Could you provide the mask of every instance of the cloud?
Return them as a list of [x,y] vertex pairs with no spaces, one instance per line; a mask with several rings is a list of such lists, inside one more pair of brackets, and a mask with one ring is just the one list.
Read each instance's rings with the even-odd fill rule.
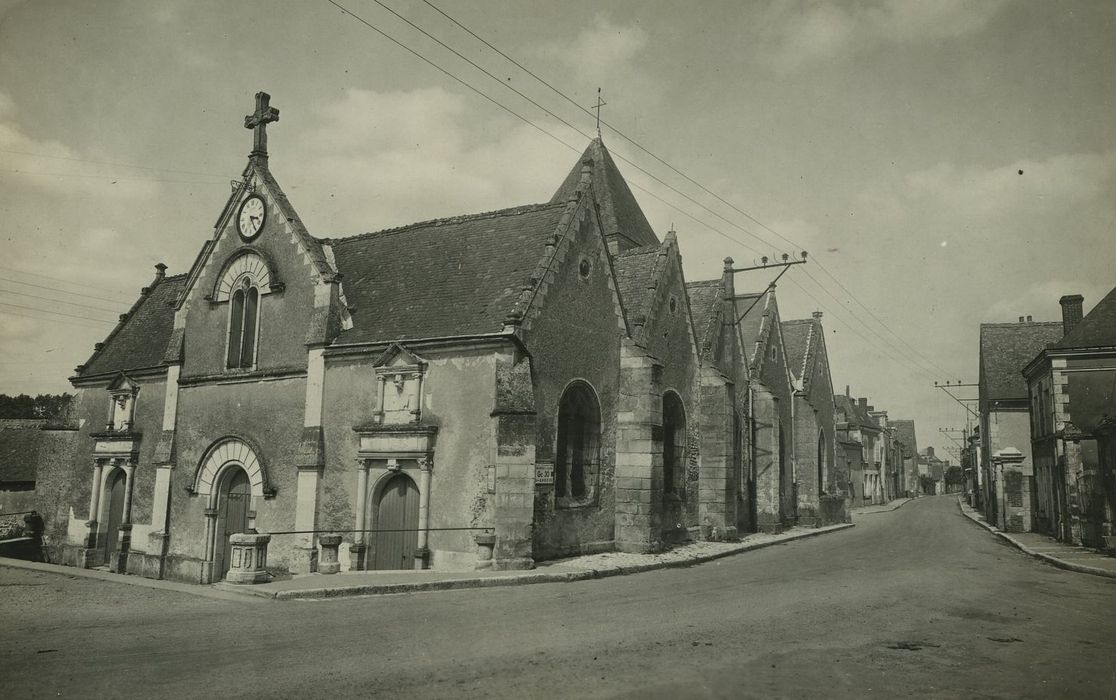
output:
[[[339,98],[318,106],[305,135],[294,148],[294,153],[274,158],[271,166],[316,236],[347,235],[436,217],[481,211],[547,200],[565,176],[564,163],[571,167],[578,156],[530,127],[501,120],[480,124],[470,118],[466,98],[440,88],[423,88],[410,91],[379,92],[353,89]],[[285,163],[298,164],[288,171]],[[543,125],[554,132],[556,125]]]
[[104,165],[95,161],[103,160],[96,155],[79,153],[58,140],[35,138],[26,134],[17,121],[17,107],[8,94],[0,92],[0,149],[3,153],[4,176],[18,178],[18,182],[54,195],[81,194],[102,198],[135,200],[154,197],[158,190],[157,183],[138,170]]
[[808,64],[895,43],[926,43],[947,40],[980,31],[999,10],[1005,0],[985,0],[978,2],[963,0],[936,0],[929,2],[906,0],[880,0],[860,5],[844,5],[822,4],[800,0],[788,0],[772,6],[765,21],[769,39],[761,44],[766,61],[779,70],[794,70]]

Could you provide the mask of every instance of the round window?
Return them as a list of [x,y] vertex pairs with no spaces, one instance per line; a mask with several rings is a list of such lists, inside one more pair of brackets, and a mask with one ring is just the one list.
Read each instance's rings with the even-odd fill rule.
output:
[[580,275],[583,279],[587,279],[589,277],[591,270],[591,262],[587,259],[581,259],[579,266],[579,271]]
[[669,309],[672,314],[677,313],[677,299],[672,296],[669,301]]

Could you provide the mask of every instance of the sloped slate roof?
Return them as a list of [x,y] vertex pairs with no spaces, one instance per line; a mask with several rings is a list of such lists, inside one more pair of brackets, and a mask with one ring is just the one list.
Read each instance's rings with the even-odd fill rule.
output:
[[[614,257],[613,266],[617,287],[623,308],[630,325],[635,321],[635,317],[646,309],[653,292],[652,287],[657,260],[660,249],[659,244],[628,249]],[[649,319],[642,319],[645,324]]]
[[808,354],[810,350],[810,339],[813,321],[809,319],[783,321],[782,325],[784,347],[790,370],[795,379],[802,380],[808,361]]
[[866,409],[860,407],[856,399],[843,395],[837,395],[833,397],[836,410],[844,414],[846,420],[851,427],[855,427],[868,428],[876,430],[880,430],[880,426],[870,415]]
[[158,280],[150,289],[149,294],[141,297],[127,314],[127,318],[110,333],[102,349],[91,356],[80,376],[86,376],[162,366],[164,353],[173,327],[175,302],[185,283],[186,275],[179,275]]
[[631,241],[630,246],[657,246],[660,242],[631,191],[601,139],[597,138],[591,142],[550,201],[554,204],[567,201],[580,184],[582,165],[587,160],[592,160],[591,181],[598,203],[603,231],[606,237],[619,233]]
[[1061,338],[1063,326],[1061,322],[1025,322],[1021,323],[992,323],[980,324],[980,377],[982,393],[987,400],[1008,399],[1025,399],[1028,393],[1027,386],[1021,370],[1048,345]]
[[555,204],[533,205],[467,216],[436,220],[347,238],[329,240],[352,314],[353,328],[343,331],[334,343],[379,342],[498,333],[544,252],[546,240],[556,232],[567,203]]
[[[753,369],[758,369],[762,357],[757,357],[757,345],[770,330],[773,324],[769,322],[767,312],[773,306],[774,296],[770,294],[769,292],[737,294],[737,298],[742,313],[746,313],[739,325],[741,338],[744,348],[746,358]],[[765,299],[756,300],[766,295]]]
[[1116,346],[1116,288],[1114,288],[1067,334],[1052,346],[1059,349],[1105,347]]
[[687,292],[698,338],[700,348],[703,358],[707,351],[717,339],[716,335],[719,329],[720,315],[716,313],[719,303],[723,297],[722,281],[717,279],[690,283],[686,285]]

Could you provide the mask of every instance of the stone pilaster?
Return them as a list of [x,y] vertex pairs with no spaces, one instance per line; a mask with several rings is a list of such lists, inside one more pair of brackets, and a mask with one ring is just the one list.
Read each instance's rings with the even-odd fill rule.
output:
[[736,520],[735,508],[736,502],[733,486],[733,387],[717,370],[707,367],[701,370],[700,449],[701,460],[698,485],[698,512],[702,538],[716,540],[735,538]]
[[628,339],[622,341],[615,477],[616,547],[624,552],[650,552],[661,548],[663,481],[663,455],[661,365]]
[[776,532],[782,528],[780,502],[781,492],[779,456],[779,416],[777,402],[773,394],[760,384],[753,384],[753,461],[755,472],[755,482],[756,526],[758,531],[767,532]]
[[517,569],[529,569],[534,567],[533,550],[534,494],[536,416],[532,413],[495,414],[497,440],[495,512],[494,520],[496,541],[493,554],[493,568],[502,570]]

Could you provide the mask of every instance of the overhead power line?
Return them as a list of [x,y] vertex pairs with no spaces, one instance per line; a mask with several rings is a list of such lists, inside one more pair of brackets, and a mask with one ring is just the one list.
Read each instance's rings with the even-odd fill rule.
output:
[[[54,277],[44,274],[0,266],[0,270],[37,278],[45,279],[66,284],[73,286],[84,287],[82,283],[73,281],[72,279]],[[97,287],[101,291],[116,294],[128,298],[134,298],[134,295],[126,292],[114,290],[102,287]],[[30,283],[20,283],[32,286],[38,286]],[[100,300],[113,301],[108,299],[100,298]]]
[[[90,299],[100,300],[123,305],[128,305],[125,301],[70,291],[54,287],[26,282],[0,277],[0,281],[27,286],[80,297]],[[116,309],[103,309],[106,310],[116,311]],[[65,304],[71,302],[61,302]]]
[[213,173],[148,166],[118,162],[86,159],[74,157],[59,156],[37,153],[4,149],[0,149],[0,152],[5,153],[41,158],[119,167],[148,170],[158,172],[165,172],[194,175],[209,177],[224,177]]
[[26,310],[53,315],[88,321],[97,322],[111,325],[115,325],[118,321],[112,321],[96,318],[92,318],[88,316],[81,316],[43,309],[35,307],[0,302],[0,306]]
[[[363,25],[397,45],[507,113],[575,152],[580,150],[497,100],[386,32],[334,0],[327,1]],[[587,138],[591,137],[537,102],[506,83],[416,25],[378,1],[374,0],[390,12],[452,52],[508,89]],[[616,157],[693,204],[740,230],[764,245],[769,244],[754,233],[737,223],[730,220],[634,163],[617,152]],[[749,249],[754,250],[735,237],[731,237],[636,184],[632,183],[637,188],[722,236]],[[884,341],[890,343],[880,332],[865,324],[870,331]],[[783,240],[791,241],[764,225],[764,227]],[[920,367],[903,358],[904,362],[922,371]],[[755,219],[751,215],[739,210],[746,218]],[[851,315],[856,316],[856,311],[849,310]]]
[[[802,248],[800,244],[778,232],[745,210],[732,203],[647,148],[605,120],[598,120],[616,134],[636,147],[643,152],[704,192],[731,209],[795,248]],[[501,50],[456,19],[428,0],[423,0],[426,4],[454,24],[546,87],[579,110],[591,117],[595,116],[590,110]],[[814,258],[820,269],[836,283],[847,295],[867,312],[876,322],[930,365],[943,372],[942,368],[895,332],[823,265],[815,254]],[[741,229],[758,240],[764,241],[745,229]],[[877,331],[869,327],[871,332],[878,335]],[[850,314],[857,316],[855,311],[850,310]],[[379,4],[384,5],[378,0],[374,0]]]
[[84,304],[46,297],[38,295],[4,289],[0,288],[0,293],[9,294],[41,300],[99,311],[113,313],[117,313],[118,309],[111,309],[104,307]]

